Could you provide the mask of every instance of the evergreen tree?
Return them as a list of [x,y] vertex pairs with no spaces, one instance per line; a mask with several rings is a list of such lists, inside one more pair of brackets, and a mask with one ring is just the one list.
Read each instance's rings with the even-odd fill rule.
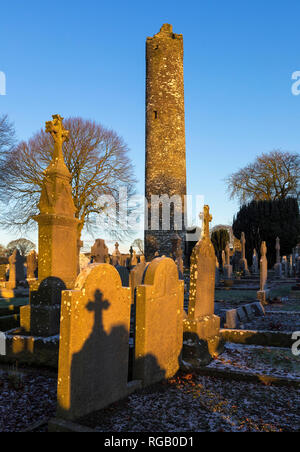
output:
[[300,237],[300,219],[299,206],[296,198],[289,198],[271,201],[253,201],[247,205],[243,205],[234,219],[233,226],[233,233],[239,240],[243,231],[246,237],[246,256],[249,264],[251,265],[253,252],[254,247],[259,252],[262,241],[266,241],[268,249],[268,261],[271,268],[276,260],[276,252],[275,248],[276,238],[279,237],[281,244],[281,255],[288,255],[292,253],[292,249],[299,243]]

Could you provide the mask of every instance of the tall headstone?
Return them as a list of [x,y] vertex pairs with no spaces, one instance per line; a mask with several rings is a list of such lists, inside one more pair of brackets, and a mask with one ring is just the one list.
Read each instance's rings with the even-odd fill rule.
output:
[[134,379],[141,379],[144,385],[149,385],[157,382],[165,378],[169,378],[175,375],[180,367],[183,338],[183,316],[184,294],[184,282],[179,280],[178,276],[177,267],[172,259],[163,257],[156,259],[150,263],[146,270],[144,277],[144,285],[137,286],[136,307],[136,326]]
[[53,157],[45,172],[39,204],[40,214],[34,218],[38,224],[39,236],[38,271],[38,281],[31,287],[30,298],[30,305],[20,308],[20,320],[21,326],[25,331],[35,335],[39,332],[40,336],[54,335],[59,332],[60,293],[63,288],[73,289],[77,277],[78,267],[78,226],[80,222],[75,216],[76,210],[72,196],[71,175],[64,161],[63,150],[63,143],[69,138],[69,132],[63,127],[63,117],[54,114],[52,121],[46,123],[46,132],[51,134],[54,144]]
[[119,250],[119,244],[120,243],[116,242],[115,247],[115,249],[112,255],[112,265],[116,266],[121,264],[121,258],[122,256]]
[[224,279],[230,280],[232,277],[232,266],[230,263],[230,246],[229,241],[226,246],[225,253],[225,262],[223,270],[224,275]]
[[209,206],[204,206],[204,227],[203,236],[194,248],[191,258],[189,303],[188,316],[184,321],[184,335],[189,346],[184,346],[184,361],[195,360],[200,364],[207,364],[218,351],[220,344],[220,318],[214,315],[215,276],[216,260],[214,247],[210,239],[209,223],[213,220],[209,212]]
[[128,368],[130,313],[130,289],[122,287],[120,276],[115,268],[106,264],[92,264],[79,275],[74,291],[63,291],[62,302],[58,376],[57,407],[57,416],[64,419],[73,420],[103,408],[127,396],[128,392]]
[[291,279],[294,275],[294,266],[293,259],[293,255],[292,253],[289,257],[288,263],[289,267],[289,277],[291,277]]
[[[165,23],[158,34],[147,39],[146,48],[147,73],[146,79],[146,197],[148,204],[145,237],[145,255],[147,260],[151,259],[156,251],[161,255],[171,255],[172,249],[172,237],[175,230],[184,242],[184,198],[186,194],[186,154],[185,131],[184,81],[183,68],[183,36],[173,33],[172,26]],[[170,222],[170,227],[162,225],[162,213],[156,209],[157,215],[152,227],[151,207],[159,206],[158,198],[165,195],[167,210],[166,217]],[[168,200],[176,195],[176,199],[173,209]],[[151,197],[156,195],[156,199]]]
[[286,256],[283,256],[282,259],[282,265],[283,271],[285,278],[288,278],[289,274],[289,270],[288,261]]
[[281,278],[282,276],[282,266],[280,256],[280,239],[278,236],[276,239],[276,247],[275,245],[276,253],[276,263],[274,268],[276,277]]
[[257,294],[259,301],[263,304],[267,304],[268,291],[266,287],[267,283],[268,275],[268,268],[267,253],[267,249],[266,242],[262,242],[261,249],[260,270],[260,290]]
[[253,274],[257,274],[259,269],[258,268],[258,258],[256,249],[254,249],[253,254],[252,271]]
[[18,285],[20,282],[25,280],[24,265],[24,260],[20,254],[19,250],[15,249],[13,253],[9,258],[9,280],[6,286],[9,289],[15,289]]
[[220,283],[220,278],[219,263],[217,256],[216,258],[216,262],[215,277],[215,284],[217,287]]
[[26,258],[27,264],[27,280],[32,281],[30,280],[35,280],[37,277],[38,263],[38,259],[37,254],[35,250],[32,250],[27,256],[27,260]]
[[246,257],[246,244],[245,233],[243,232],[242,231],[241,238],[242,256],[240,260],[240,271],[243,272],[245,276],[249,276],[250,274]]

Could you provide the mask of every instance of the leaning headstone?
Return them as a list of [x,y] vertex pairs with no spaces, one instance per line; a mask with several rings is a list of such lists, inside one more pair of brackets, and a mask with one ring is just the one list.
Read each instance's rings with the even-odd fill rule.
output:
[[38,262],[37,254],[35,250],[32,250],[27,256],[27,280],[34,280],[37,278]]
[[93,259],[93,263],[105,263],[105,259],[108,255],[109,254],[108,249],[103,239],[97,239],[91,249],[91,258]]
[[144,279],[144,285],[137,286],[136,305],[136,327],[134,378],[142,380],[143,386],[155,383],[165,378],[169,378],[175,375],[179,369],[180,365],[183,337],[183,314],[184,292],[184,282],[179,280],[177,268],[173,260],[169,258],[157,258],[147,267]]
[[244,311],[243,307],[239,307],[237,310],[237,315],[240,322],[244,324],[245,323],[247,322],[247,318],[245,310]]
[[106,264],[93,264],[86,269],[79,275],[74,291],[63,291],[62,302],[61,325],[59,356],[57,407],[57,416],[64,419],[73,420],[99,410],[127,396],[129,391],[128,380],[129,333],[130,319],[130,289],[122,287],[120,276],[115,268]]
[[244,232],[242,232],[241,237],[242,255],[241,260],[240,258],[239,268],[242,273],[246,276],[249,276],[250,274],[246,257],[246,241]]
[[184,321],[184,332],[185,344],[191,344],[184,347],[184,361],[192,361],[199,365],[208,364],[215,355],[218,354],[221,343],[220,338],[220,317],[214,315],[215,285],[215,275],[216,259],[214,247],[210,239],[209,223],[213,220],[209,212],[209,206],[204,206],[204,221],[203,236],[194,248],[191,258],[190,281],[189,303],[188,316]]
[[263,305],[267,304],[267,299],[269,291],[267,291],[266,287],[268,275],[268,263],[266,253],[267,255],[267,249],[266,242],[262,242],[261,249],[260,271],[260,291],[257,293],[258,299]]
[[256,316],[264,316],[265,314],[265,310],[263,306],[260,302],[256,302],[249,305],[251,306],[253,311]]
[[244,305],[244,309],[248,318],[249,322],[250,321],[254,318],[254,314],[250,304],[246,305]]
[[276,247],[275,245],[276,253],[276,263],[274,267],[276,277],[278,278],[282,278],[282,266],[280,260],[280,241],[279,237],[277,237],[276,242]]

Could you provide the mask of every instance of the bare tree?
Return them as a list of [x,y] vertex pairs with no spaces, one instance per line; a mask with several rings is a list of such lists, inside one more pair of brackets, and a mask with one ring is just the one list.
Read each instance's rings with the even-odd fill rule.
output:
[[144,244],[143,240],[138,238],[139,239],[135,239],[132,245],[133,248],[137,248],[141,254],[144,254]]
[[300,169],[300,159],[299,154],[296,154],[275,150],[267,154],[263,154],[256,159],[254,163],[248,165],[244,168],[230,175],[226,180],[229,194],[231,199],[237,198],[241,204],[254,200],[270,200],[283,199],[292,196],[299,197]]
[[0,116],[0,163],[6,157],[6,153],[10,151],[11,148],[15,142],[15,131],[12,123],[9,122],[7,115],[4,115]]
[[[120,186],[126,186],[129,198],[134,194],[135,179],[132,164],[128,155],[129,151],[122,138],[113,131],[105,128],[99,124],[80,118],[70,118],[64,121],[65,128],[70,131],[69,141],[65,143],[63,151],[66,164],[72,176],[72,194],[77,211],[75,216],[81,221],[77,236],[80,238],[83,227],[91,228],[97,224],[97,216],[102,214],[108,218],[108,231],[118,236],[117,230],[113,231],[109,230],[109,217],[110,207],[109,202],[99,204],[98,200],[101,195],[112,197],[118,206],[118,193]],[[22,142],[6,155],[0,166],[0,198],[6,207],[1,217],[1,224],[10,227],[18,227],[22,229],[27,229],[34,224],[33,217],[38,214],[37,206],[40,196],[43,178],[43,173],[51,161],[53,152],[53,142],[51,136],[42,130],[27,142]],[[118,226],[123,221],[120,216]]]
[[7,254],[10,255],[14,252],[15,249],[19,250],[21,256],[26,257],[29,253],[30,251],[35,250],[36,246],[34,243],[27,239],[23,238],[22,238],[10,242],[7,246]]

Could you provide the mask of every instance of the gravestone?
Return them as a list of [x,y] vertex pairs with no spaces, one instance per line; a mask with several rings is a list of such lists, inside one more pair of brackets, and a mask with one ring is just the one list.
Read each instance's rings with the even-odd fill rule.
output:
[[132,303],[134,303],[135,295],[135,291],[138,286],[143,284],[143,278],[145,271],[145,270],[149,264],[145,262],[140,262],[139,264],[130,271],[130,279],[131,297]]
[[289,264],[289,277],[292,278],[293,278],[294,274],[294,270],[293,255],[291,254],[290,253],[288,262]]
[[130,389],[128,382],[129,331],[130,321],[130,289],[122,287],[120,276],[115,268],[106,264],[92,264],[79,275],[74,291],[64,291],[62,295],[61,331],[59,354],[57,405],[57,416],[64,419],[73,420],[103,408],[127,396]]
[[215,285],[218,286],[219,286],[220,282],[220,278],[219,263],[218,259],[216,256],[216,261],[215,278]]
[[257,274],[259,270],[258,267],[258,258],[256,249],[254,249],[253,254],[252,272],[253,274]]
[[287,258],[288,257],[284,256],[282,258],[282,265],[283,271],[285,278],[288,278],[289,274],[289,270]]
[[121,278],[123,288],[124,287],[129,287],[129,271],[127,267],[117,264],[115,267],[119,274]]
[[108,249],[103,239],[97,239],[91,249],[91,258],[93,259],[93,263],[105,263],[105,259],[108,255],[109,254]]
[[249,276],[250,274],[246,257],[246,241],[244,232],[242,232],[241,237],[242,255],[242,256],[239,263],[239,269],[245,276]]
[[225,253],[225,264],[223,268],[224,274],[224,279],[228,280],[232,279],[232,266],[230,263],[230,246],[229,241],[226,246]]
[[213,244],[210,239],[209,226],[212,218],[209,212],[209,206],[204,206],[204,219],[203,236],[194,248],[191,258],[189,303],[188,316],[184,321],[184,332],[185,344],[191,345],[184,345],[184,360],[193,362],[199,365],[207,364],[211,361],[212,357],[219,353],[221,343],[220,336],[220,318],[214,315],[215,276],[216,258]]
[[179,369],[180,365],[183,339],[183,315],[184,293],[184,282],[179,280],[177,267],[172,259],[163,257],[156,259],[150,263],[146,270],[144,278],[144,285],[137,286],[136,303],[136,325],[134,378],[142,380],[144,386],[155,383],[165,378],[169,378],[175,375]]
[[30,305],[21,308],[22,316],[21,314],[20,325],[23,331],[37,337],[47,337],[54,336],[59,334],[61,300],[61,292],[67,288],[63,281],[58,278],[50,277],[43,280],[39,285],[37,290],[31,290],[30,295]]
[[35,250],[32,250],[27,256],[27,280],[33,280],[37,279],[38,275],[37,273],[38,267],[38,261],[37,254]]
[[112,265],[115,266],[120,265],[121,263],[121,254],[119,250],[119,244],[118,241],[115,245],[115,249],[112,255]]
[[267,304],[267,298],[269,294],[269,291],[267,291],[266,287],[268,276],[268,263],[266,253],[267,255],[267,249],[266,242],[262,242],[261,249],[260,271],[260,291],[257,293],[258,299],[263,305]]
[[84,270],[91,262],[89,256],[88,258],[85,254],[81,253],[80,252],[79,261],[80,271]]
[[9,264],[0,264],[0,282],[6,282],[7,266]]
[[133,250],[132,256],[130,262],[131,267],[135,267],[138,263],[138,258],[137,260],[136,252]]
[[19,250],[15,249],[13,253],[9,258],[9,280],[6,286],[7,289],[14,289],[18,286],[20,282],[25,281],[24,263],[24,259],[23,258],[20,254]]
[[280,260],[280,240],[278,236],[276,239],[276,247],[275,245],[276,253],[276,263],[274,267],[276,277],[278,278],[282,278],[282,266]]
[[225,328],[230,329],[237,329],[239,326],[239,321],[238,314],[236,309],[231,309],[233,310],[227,310],[226,313],[226,319]]

